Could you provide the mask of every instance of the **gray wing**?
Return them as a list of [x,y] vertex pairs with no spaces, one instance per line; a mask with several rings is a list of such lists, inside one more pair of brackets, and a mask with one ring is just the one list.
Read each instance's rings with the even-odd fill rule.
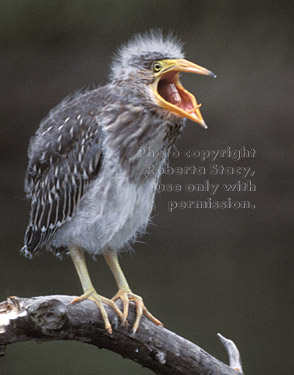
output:
[[31,207],[30,220],[25,235],[24,246],[22,250],[25,255],[29,257],[49,240],[59,227],[72,218],[81,198],[87,190],[91,181],[98,176],[102,161],[102,133],[97,123],[95,111],[91,111],[92,104],[86,103],[82,104],[80,100],[73,103],[62,103],[57,109],[52,111],[47,119],[42,122],[36,136],[32,138],[29,150],[29,163],[25,183],[25,189],[27,196],[32,200]]

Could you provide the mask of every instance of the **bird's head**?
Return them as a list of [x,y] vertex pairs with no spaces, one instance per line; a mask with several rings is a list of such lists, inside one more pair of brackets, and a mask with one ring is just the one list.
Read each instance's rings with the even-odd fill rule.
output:
[[142,101],[142,95],[148,103],[174,115],[189,119],[198,123],[205,128],[207,127],[200,112],[200,107],[194,95],[185,89],[181,83],[179,76],[181,72],[193,73],[211,76],[215,77],[214,73],[185,59],[183,54],[182,45],[174,36],[170,35],[164,37],[160,31],[152,31],[145,34],[136,36],[127,44],[120,49],[112,64],[111,79],[120,83],[131,89],[133,93],[140,96]]

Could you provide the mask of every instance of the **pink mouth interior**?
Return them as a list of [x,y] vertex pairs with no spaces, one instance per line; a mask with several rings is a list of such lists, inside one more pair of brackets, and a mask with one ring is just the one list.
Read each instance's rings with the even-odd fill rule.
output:
[[192,112],[194,108],[190,95],[189,95],[183,91],[178,87],[177,88],[176,82],[174,78],[175,74],[163,78],[159,81],[157,90],[159,94],[163,99],[187,112]]

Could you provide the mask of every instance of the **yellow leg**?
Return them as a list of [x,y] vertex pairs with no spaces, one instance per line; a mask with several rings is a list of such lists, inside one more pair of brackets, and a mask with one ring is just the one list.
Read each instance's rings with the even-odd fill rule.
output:
[[124,318],[122,313],[119,309],[115,304],[113,300],[110,300],[98,294],[94,288],[89,275],[87,268],[84,253],[80,248],[73,246],[69,250],[72,259],[80,279],[84,293],[84,294],[79,297],[75,298],[71,303],[76,303],[82,301],[86,299],[93,301],[96,303],[100,311],[105,324],[105,328],[111,335],[112,331],[112,328],[106,311],[103,304],[104,303],[108,305],[113,308],[113,309],[123,322]]
[[106,261],[112,272],[117,283],[118,289],[119,289],[117,293],[112,299],[114,301],[121,299],[123,303],[123,323],[127,319],[129,307],[129,300],[134,301],[136,306],[136,319],[132,330],[134,334],[137,330],[141,319],[144,314],[146,317],[157,325],[164,325],[150,313],[145,306],[141,297],[137,295],[133,294],[129,286],[121,268],[119,264],[118,259],[117,253],[109,249],[104,255]]

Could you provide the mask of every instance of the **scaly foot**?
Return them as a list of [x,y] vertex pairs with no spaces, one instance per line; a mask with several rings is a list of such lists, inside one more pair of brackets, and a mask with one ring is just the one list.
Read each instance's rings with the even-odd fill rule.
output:
[[113,302],[118,301],[116,300],[121,299],[123,306],[122,322],[125,323],[127,319],[128,315],[129,307],[129,301],[134,301],[136,306],[136,319],[131,332],[135,333],[138,329],[140,321],[143,315],[144,315],[151,321],[157,325],[159,325],[163,326],[163,324],[150,313],[145,306],[141,297],[132,293],[131,290],[119,290],[115,296],[112,299]]
[[116,305],[113,300],[108,299],[98,294],[95,290],[96,289],[91,289],[79,297],[75,298],[71,301],[71,304],[77,303],[87,299],[96,303],[100,311],[105,325],[105,329],[110,333],[108,334],[112,334],[112,327],[109,321],[108,315],[105,309],[103,304],[106,304],[110,306],[115,312],[119,317],[121,321],[125,323],[125,320],[123,315],[119,308]]

